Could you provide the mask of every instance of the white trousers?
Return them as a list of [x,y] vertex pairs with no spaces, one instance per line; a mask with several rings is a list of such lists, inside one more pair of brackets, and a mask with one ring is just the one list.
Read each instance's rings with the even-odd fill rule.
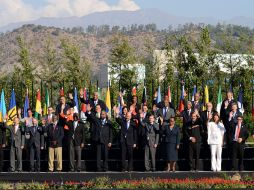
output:
[[216,171],[221,171],[221,165],[222,161],[221,157],[222,153],[222,145],[220,144],[216,145],[210,145],[211,153],[211,170]]

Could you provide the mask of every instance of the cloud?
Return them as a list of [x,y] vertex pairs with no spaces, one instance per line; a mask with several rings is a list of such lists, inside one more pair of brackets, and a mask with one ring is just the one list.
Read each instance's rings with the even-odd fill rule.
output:
[[44,6],[37,8],[34,7],[30,4],[26,3],[22,0],[0,0],[0,27],[8,24],[22,21],[26,21],[33,20],[43,17],[66,17],[75,16],[80,17],[92,13],[97,12],[101,12],[115,10],[124,10],[133,11],[141,9],[133,0],[118,0],[118,2],[112,5],[108,4],[105,0],[45,0],[46,2]]

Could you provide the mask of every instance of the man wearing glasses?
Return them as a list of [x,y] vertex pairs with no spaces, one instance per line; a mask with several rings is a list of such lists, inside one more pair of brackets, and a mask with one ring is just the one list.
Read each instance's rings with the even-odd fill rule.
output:
[[[244,152],[245,142],[248,137],[249,134],[248,133],[247,127],[243,124],[243,118],[242,116],[238,116],[237,119],[237,124],[234,123],[232,119],[231,126],[231,133],[230,131],[232,142],[232,170],[235,171],[238,169],[241,171],[244,169],[243,162],[243,158]],[[239,161],[238,166],[240,167],[237,167],[237,155],[239,155]]]

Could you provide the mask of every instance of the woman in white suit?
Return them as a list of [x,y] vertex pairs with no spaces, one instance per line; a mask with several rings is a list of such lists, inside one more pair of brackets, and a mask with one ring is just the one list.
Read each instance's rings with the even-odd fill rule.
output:
[[213,115],[213,121],[208,123],[208,144],[210,145],[211,155],[211,170],[214,171],[221,171],[221,164],[222,160],[221,158],[222,152],[222,148],[224,139],[223,139],[225,131],[226,131],[224,126],[222,122],[220,122],[220,117],[218,113],[216,111]]

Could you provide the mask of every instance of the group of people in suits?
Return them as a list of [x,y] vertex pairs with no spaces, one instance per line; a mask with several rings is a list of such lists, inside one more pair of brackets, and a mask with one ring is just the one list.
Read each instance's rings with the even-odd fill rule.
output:
[[[233,99],[232,92],[228,92],[226,98],[223,102],[219,113],[214,110],[211,102],[207,103],[203,112],[203,105],[200,100],[200,94],[196,93],[194,97],[194,101],[189,101],[185,100],[185,107],[182,112],[176,111],[167,94],[164,96],[164,100],[156,104],[155,100],[151,111],[146,103],[139,105],[136,96],[133,96],[132,102],[127,105],[123,103],[121,108],[114,106],[114,118],[119,126],[119,134],[122,162],[121,171],[133,171],[133,153],[134,149],[144,150],[144,167],[146,171],[156,171],[156,156],[158,147],[160,147],[160,153],[165,155],[166,167],[166,171],[176,171],[176,164],[178,160],[178,150],[181,148],[188,152],[189,167],[191,171],[198,171],[200,167],[199,161],[201,146],[203,146],[205,152],[210,150],[211,156],[211,171],[221,171],[221,161],[222,147],[226,144],[227,150],[229,155],[232,160],[232,170],[243,170],[243,157],[245,142],[249,135],[248,130],[244,124],[242,114],[238,109],[237,103]],[[80,102],[86,104],[85,120],[81,120],[79,114],[75,112],[74,107],[79,102],[74,101],[72,93],[68,94],[69,103],[64,96],[61,96],[54,112],[52,107],[48,107],[48,114],[41,118],[41,123],[39,123],[37,118],[33,117],[32,110],[28,110],[28,117],[22,118],[19,113],[12,125],[8,126],[6,122],[1,123],[0,138],[0,164],[2,164],[3,158],[3,150],[6,146],[6,130],[10,130],[10,172],[18,171],[22,171],[22,151],[25,146],[28,151],[30,164],[30,171],[40,171],[40,164],[41,150],[47,149],[48,157],[48,172],[56,171],[61,172],[63,167],[62,164],[62,156],[63,148],[68,149],[69,171],[82,171],[81,160],[82,149],[85,145],[87,131],[85,125],[89,123],[88,131],[90,135],[90,141],[95,151],[97,171],[109,171],[108,163],[109,151],[113,143],[113,126],[110,117],[107,115],[105,102],[99,99],[96,91],[92,99],[84,99],[82,89],[80,92]],[[176,117],[180,117],[183,124],[180,128],[176,123]],[[54,159],[58,161],[55,169],[54,165]],[[239,156],[239,164],[237,167],[237,156]]]

